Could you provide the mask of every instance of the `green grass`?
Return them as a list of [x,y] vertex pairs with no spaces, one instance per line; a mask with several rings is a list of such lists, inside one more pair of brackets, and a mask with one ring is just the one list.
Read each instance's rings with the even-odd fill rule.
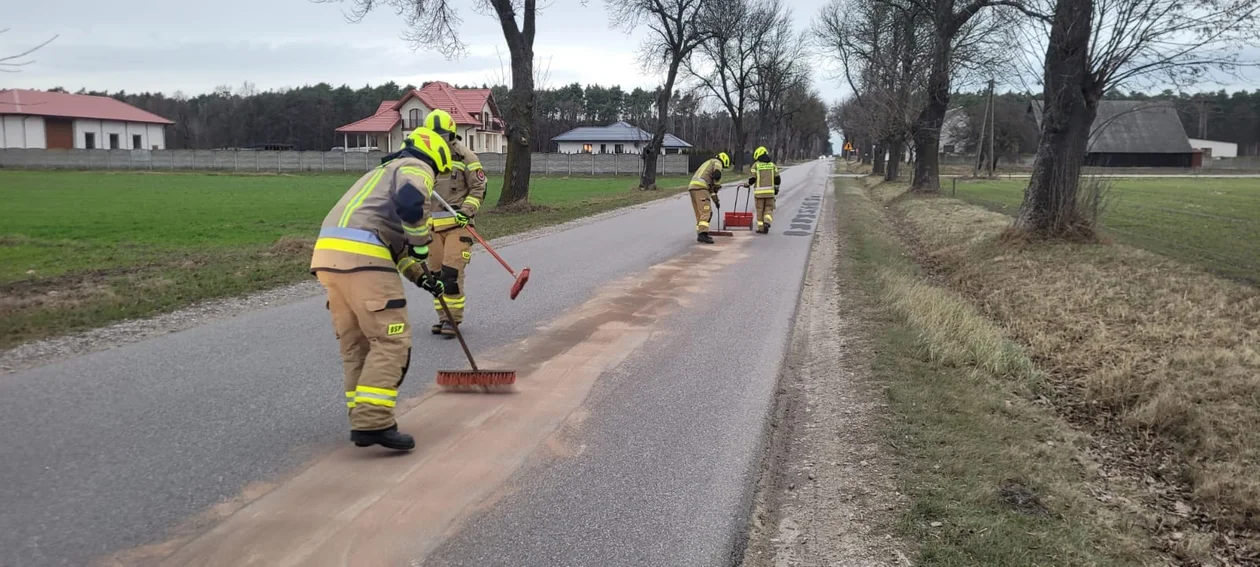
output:
[[[0,348],[24,341],[170,310],[198,301],[261,290],[308,278],[309,246],[325,214],[356,179],[355,175],[252,176],[38,171],[0,171]],[[489,239],[650,200],[681,190],[688,178],[672,177],[659,181],[669,191],[643,192],[632,189],[635,178],[534,178],[530,198],[536,210],[520,213],[497,213],[489,209],[497,201],[501,180],[490,178],[486,212],[479,217],[479,229]]]
[[[1260,281],[1260,247],[1254,244],[1260,240],[1260,179],[1193,178],[1106,179],[1112,184],[1110,191],[1111,205],[1102,219],[1104,231],[1118,241],[1199,266],[1226,277],[1254,282]],[[1018,210],[1027,181],[1012,180],[963,182],[958,180],[957,197],[1012,215]]]
[[[838,209],[847,239],[850,274],[836,274],[854,288],[847,294],[868,310],[866,328],[875,341],[872,377],[886,392],[890,413],[885,432],[899,464],[896,474],[910,505],[901,513],[897,531],[917,548],[915,566],[1141,565],[1149,559],[1130,523],[1094,500],[1085,481],[1089,460],[1082,438],[1047,408],[1034,402],[1044,387],[1039,373],[1022,348],[1006,338],[1002,330],[962,297],[930,282],[888,222],[880,206],[849,180],[837,180]],[[1038,504],[1029,504],[1015,496],[1036,496]]]

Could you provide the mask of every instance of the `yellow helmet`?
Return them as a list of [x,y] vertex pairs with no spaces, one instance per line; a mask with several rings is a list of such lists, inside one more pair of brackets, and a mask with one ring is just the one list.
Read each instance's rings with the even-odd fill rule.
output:
[[437,169],[436,173],[441,174],[449,173],[452,168],[452,157],[450,148],[445,139],[436,132],[424,127],[419,127],[414,130],[404,139],[403,148],[411,147],[431,160],[433,166]]
[[728,168],[731,166],[731,162],[730,158],[727,153],[723,152],[719,152],[716,157],[721,163],[723,168]]
[[423,126],[428,129],[438,133],[449,139],[453,138],[456,134],[456,125],[451,115],[446,111],[439,109],[434,109],[426,116]]
[[761,146],[754,150],[752,157],[753,160],[758,160],[759,158],[768,154],[767,147]]

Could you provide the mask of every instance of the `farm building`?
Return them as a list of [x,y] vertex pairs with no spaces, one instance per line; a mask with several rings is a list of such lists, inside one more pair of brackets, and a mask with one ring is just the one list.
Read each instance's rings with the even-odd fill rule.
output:
[[457,125],[457,133],[471,151],[481,153],[506,153],[505,127],[491,91],[487,89],[458,89],[444,82],[430,82],[420,89],[410,91],[398,101],[382,101],[373,115],[335,130],[343,137],[344,149],[375,148],[385,151],[393,151],[402,143],[405,133],[423,125],[424,119],[432,109],[441,109],[450,113]]
[[[1188,168],[1195,165],[1195,154],[1176,110],[1170,105],[1156,102],[1103,100],[1099,104],[1097,115],[1093,123],[1087,148],[1086,165],[1105,167],[1169,167]],[[1042,113],[1042,101],[1031,101],[1029,112],[1040,128]]]
[[[652,134],[622,121],[607,126],[597,127],[579,127],[551,139],[557,144],[557,153],[572,154],[582,153],[615,154],[628,153],[639,154],[651,140]],[[693,146],[671,134],[666,133],[663,144],[661,154],[673,154],[682,153]]]
[[1238,143],[1201,139],[1195,139],[1191,138],[1189,141],[1193,149],[1201,151],[1205,160],[1212,159],[1237,158],[1238,153]]
[[28,90],[0,90],[0,147],[34,149],[165,149],[165,127],[174,122],[109,97]]

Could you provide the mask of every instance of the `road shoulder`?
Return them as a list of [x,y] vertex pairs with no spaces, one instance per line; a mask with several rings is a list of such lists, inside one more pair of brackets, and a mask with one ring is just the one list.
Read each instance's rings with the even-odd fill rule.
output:
[[758,483],[742,565],[908,565],[900,543],[893,536],[893,522],[904,499],[897,493],[893,459],[882,438],[880,422],[888,413],[877,386],[871,380],[872,345],[863,326],[863,303],[849,296],[857,291],[838,223],[835,198],[827,198],[813,246],[787,359],[782,369],[762,473]]

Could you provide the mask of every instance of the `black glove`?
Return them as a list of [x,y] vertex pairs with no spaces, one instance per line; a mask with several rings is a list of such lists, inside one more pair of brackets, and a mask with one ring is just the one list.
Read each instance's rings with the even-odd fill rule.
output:
[[435,297],[441,296],[444,291],[444,285],[442,281],[437,278],[436,274],[427,271],[415,281],[417,286],[429,292]]

